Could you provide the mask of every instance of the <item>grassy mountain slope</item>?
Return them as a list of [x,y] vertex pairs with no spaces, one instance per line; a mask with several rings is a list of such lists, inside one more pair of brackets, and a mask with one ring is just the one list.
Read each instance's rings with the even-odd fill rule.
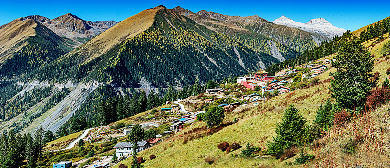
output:
[[58,36],[50,30],[36,21],[30,19],[24,21],[16,20],[4,25],[0,28],[1,40],[2,45],[0,59],[1,57],[0,73],[2,77],[13,77],[34,70],[34,69],[45,65],[71,50],[69,40]]
[[104,33],[100,34],[80,47],[68,54],[69,56],[77,54],[82,57],[84,57],[84,61],[88,62],[100,56],[108,51],[117,45],[125,40],[133,37],[148,29],[153,24],[155,13],[161,9],[159,8],[155,8],[151,9],[145,10],[137,14],[122,21],[111,28],[105,31]]
[[[33,77],[42,80],[52,79],[60,81],[69,80],[96,80],[100,82],[111,82],[119,84],[137,85],[142,78],[144,78],[156,86],[191,84],[197,79],[204,81],[212,79],[218,79],[223,76],[236,75],[240,75],[259,68],[263,68],[279,61],[267,53],[253,50],[240,42],[225,35],[212,31],[177,13],[164,7],[158,7],[146,10],[120,23],[63,57],[59,59],[51,65],[43,68],[39,73],[32,73]],[[56,67],[69,67],[68,72],[64,72]],[[141,26],[131,27],[139,22],[142,22]]]

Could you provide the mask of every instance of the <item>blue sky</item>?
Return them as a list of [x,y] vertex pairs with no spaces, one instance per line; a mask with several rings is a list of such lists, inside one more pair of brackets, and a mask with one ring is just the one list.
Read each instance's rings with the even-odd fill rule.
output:
[[0,15],[0,26],[20,17],[31,15],[40,15],[45,16],[51,19],[68,13],[72,13],[85,20],[92,21],[100,21],[111,20],[120,21],[138,13],[145,9],[154,7],[161,4],[169,8],[180,6],[195,12],[202,10],[206,10],[228,15],[245,16],[257,15],[269,21],[273,21],[283,15],[299,22],[307,22],[311,19],[322,17],[330,21],[333,25],[353,31],[368,24],[372,23],[390,16],[390,1],[379,0],[373,1],[356,1],[326,0],[328,1],[306,0],[297,1],[287,0],[269,0],[265,1],[261,0],[233,0],[215,1],[207,0],[185,1],[166,1],[144,0],[131,1],[121,0],[68,0],[64,1],[50,0],[1,0]]

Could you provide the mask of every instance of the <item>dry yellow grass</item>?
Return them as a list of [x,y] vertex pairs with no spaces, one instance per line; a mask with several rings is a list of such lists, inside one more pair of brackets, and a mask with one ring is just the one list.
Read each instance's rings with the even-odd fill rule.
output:
[[87,62],[88,62],[100,56],[108,51],[116,45],[125,40],[133,37],[137,35],[151,27],[154,21],[155,16],[158,11],[164,9],[161,7],[155,7],[157,8],[149,9],[145,10],[137,14],[122,21],[94,38],[81,46],[78,49],[74,50],[68,54],[69,56],[77,53],[85,57]]
[[7,24],[2,26],[0,29],[0,55],[2,55],[0,58],[0,63],[1,63],[10,58],[14,52],[20,50],[23,46],[27,44],[26,42],[23,44],[18,44],[23,41],[30,36],[35,36],[36,34],[35,30],[34,29],[37,25],[38,24],[34,21],[30,19],[24,21],[16,20],[15,20]]

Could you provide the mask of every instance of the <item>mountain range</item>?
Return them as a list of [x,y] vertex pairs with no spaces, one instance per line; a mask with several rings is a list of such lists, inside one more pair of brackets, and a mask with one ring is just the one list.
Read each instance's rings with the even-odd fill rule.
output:
[[[134,88],[166,88],[170,86],[183,87],[197,82],[204,83],[209,80],[220,80],[229,76],[240,76],[259,69],[263,69],[275,63],[294,58],[306,50],[314,48],[322,42],[331,39],[328,36],[291,27],[275,24],[257,16],[242,17],[225,15],[212,12],[202,11],[195,13],[180,7],[168,9],[163,6],[159,6],[141,12],[120,22],[109,21],[95,22],[85,21],[72,14],[68,14],[52,19],[41,16],[35,15],[20,18],[0,27],[0,76],[2,80],[0,89],[1,119],[0,130],[13,128],[20,131],[31,131],[38,127],[51,130],[55,132],[73,115],[86,108],[96,112],[96,95],[123,95],[134,94]],[[105,86],[110,86],[110,91],[104,90]],[[90,120],[96,120],[91,116]]]
[[334,26],[324,18],[319,18],[310,20],[308,23],[303,23],[294,21],[291,19],[284,16],[282,16],[279,18],[272,22],[279,25],[282,25],[297,28],[305,31],[314,33],[322,35],[327,37],[330,39],[334,38],[336,36],[340,36],[347,31],[343,28],[339,28]]
[[65,37],[71,39],[75,42],[74,49],[80,45],[96,36],[118,23],[114,21],[94,21],[96,22],[86,21],[81,19],[75,15],[69,13],[64,15],[63,15],[53,19],[50,19],[46,17],[37,15],[33,15],[25,17],[20,18],[19,20],[24,21],[30,19],[34,20],[42,24],[48,28],[61,37]]

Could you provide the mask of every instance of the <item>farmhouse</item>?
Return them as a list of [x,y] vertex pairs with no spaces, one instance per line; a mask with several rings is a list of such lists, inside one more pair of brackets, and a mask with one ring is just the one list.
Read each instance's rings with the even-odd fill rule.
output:
[[[133,153],[133,144],[130,142],[118,142],[114,147],[116,150],[116,155],[118,158],[123,157],[131,156]],[[142,151],[150,147],[150,145],[145,141],[139,141],[141,142],[137,142],[137,144],[138,148],[136,150],[137,152]]]

